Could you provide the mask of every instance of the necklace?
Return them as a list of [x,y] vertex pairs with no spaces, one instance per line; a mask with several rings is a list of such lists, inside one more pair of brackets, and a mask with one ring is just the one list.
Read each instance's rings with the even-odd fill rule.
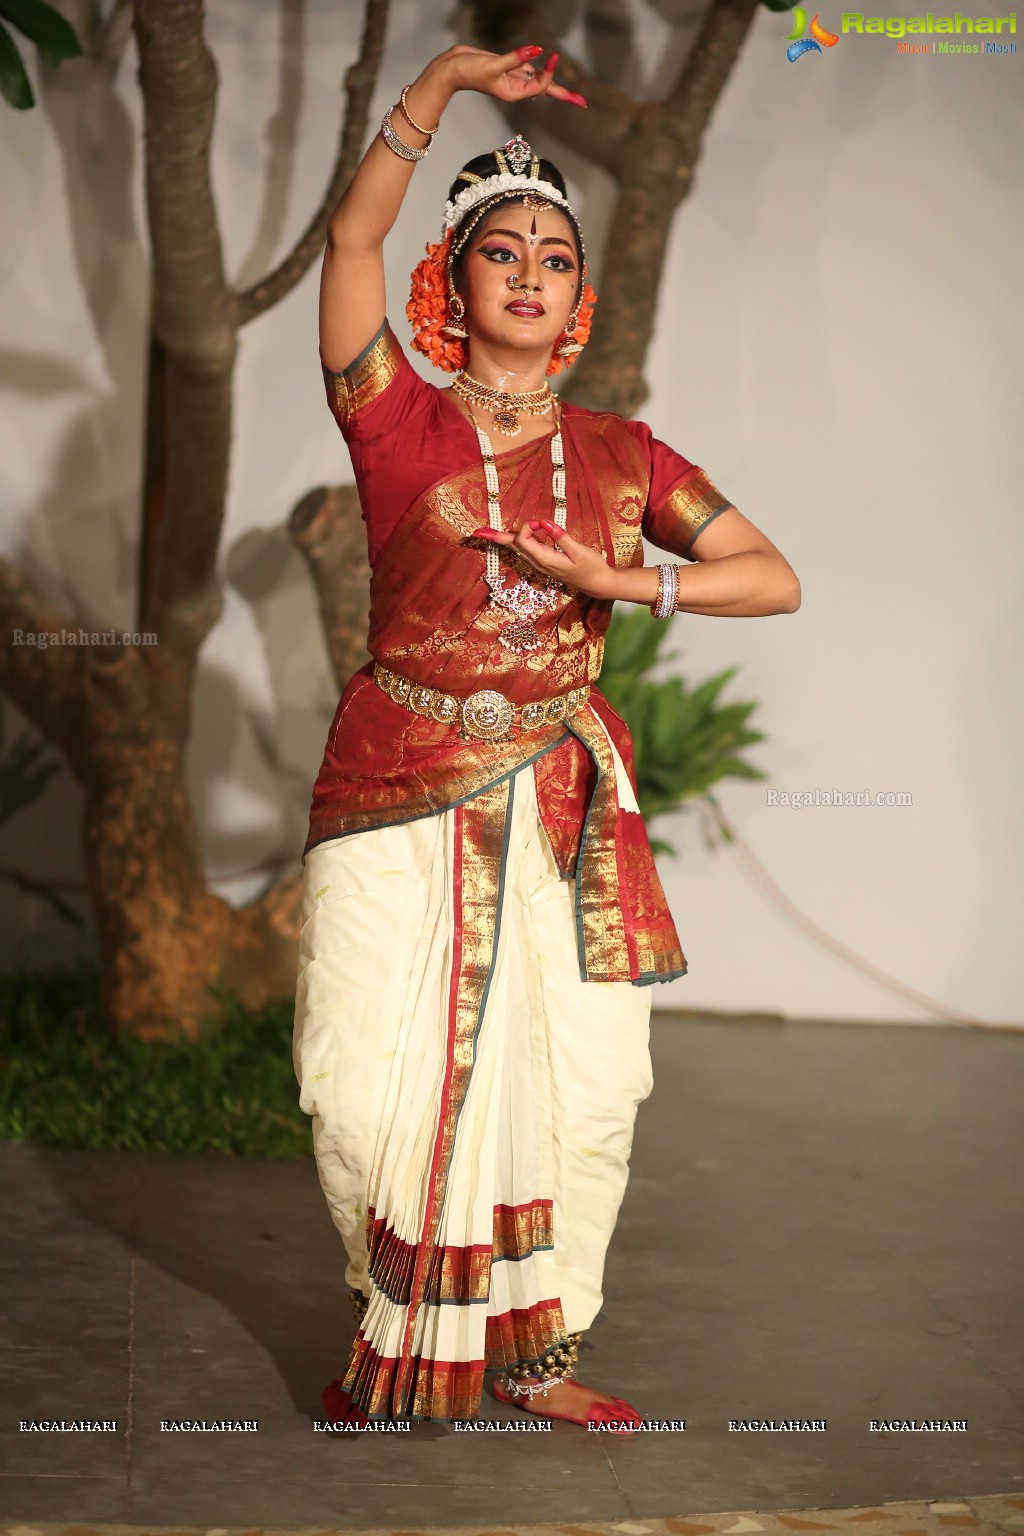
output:
[[[540,613],[557,608],[565,588],[556,578],[548,577],[543,588],[539,588],[525,578],[510,586],[500,577],[498,548],[490,543],[487,549],[485,579],[490,590],[489,606],[507,609],[513,616],[513,620],[503,626],[498,637],[501,644],[516,654],[524,654],[537,649],[542,642],[534,621]],[[469,414],[480,444],[487,492],[489,526],[498,531],[503,531],[497,468],[491,443],[470,410]],[[556,429],[551,439],[552,487],[554,506],[554,520],[564,528],[566,508],[566,481],[560,415],[556,420]]]
[[493,426],[506,436],[517,436],[521,429],[520,413],[539,415],[548,409],[555,397],[546,382],[539,390],[522,393],[496,389],[485,385],[463,372],[452,383],[452,391],[470,403],[475,403],[491,410]]

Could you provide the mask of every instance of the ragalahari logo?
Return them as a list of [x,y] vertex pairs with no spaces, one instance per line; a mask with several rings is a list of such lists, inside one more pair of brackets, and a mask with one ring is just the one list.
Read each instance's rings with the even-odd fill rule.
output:
[[822,47],[833,48],[838,42],[840,38],[820,25],[819,15],[815,14],[810,24],[810,37],[802,36],[807,26],[807,11],[799,5],[793,8],[793,28],[788,40],[787,57],[791,63],[809,51],[822,52]]

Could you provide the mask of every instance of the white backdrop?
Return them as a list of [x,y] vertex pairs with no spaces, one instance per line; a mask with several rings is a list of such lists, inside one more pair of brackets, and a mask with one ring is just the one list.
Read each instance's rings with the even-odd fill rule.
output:
[[[1014,787],[1024,736],[1019,699],[1021,496],[1011,450],[1020,417],[1022,77],[1019,57],[906,57],[891,39],[846,37],[827,53],[786,61],[788,18],[762,10],[711,123],[693,191],[676,218],[641,415],[712,478],[789,557],[804,587],[799,614],[731,621],[682,615],[672,621],[673,665],[695,678],[738,664],[728,697],[757,698],[766,784],[725,784],[720,799],[747,846],[808,921],[909,987],[978,1019],[1022,1018],[1019,936],[1024,835]],[[0,387],[0,543],[83,625],[133,627],[148,282],[135,55],[130,40],[115,67],[73,62],[43,82],[37,111],[5,114],[0,146]],[[301,851],[310,793],[336,697],[305,571],[280,528],[292,504],[314,484],[352,478],[346,452],[324,402],[316,354],[317,267],[285,302],[242,334],[230,502],[222,551],[227,609],[205,649],[196,700],[189,772],[213,878]],[[356,52],[359,6],[320,0],[280,8],[267,0],[213,0],[208,33],[222,73],[214,173],[229,275],[248,283],[288,248],[319,199],[335,150],[343,71]],[[703,849],[693,815],[653,823],[683,854],[658,860],[691,972],[655,992],[655,1007],[734,1009],[842,1019],[925,1021],[942,1013],[893,993],[817,942],[752,878],[739,852]],[[438,228],[447,185],[462,160],[508,136],[499,112],[481,97],[457,97],[415,182],[388,251],[390,316],[404,338],[408,273]],[[35,807],[0,829],[0,863],[63,879],[80,878],[79,793],[63,771]],[[436,6],[395,3],[373,122],[431,55],[454,40]],[[3,884],[3,964],[88,951],[93,943]],[[688,37],[636,0],[637,89],[660,87]],[[595,255],[607,226],[610,185],[604,175],[537,137],[565,169]],[[910,791],[911,806],[769,806],[766,790]],[[218,889],[240,902],[261,886],[256,877],[223,880]],[[585,50],[588,40],[574,28],[564,45]],[[8,735],[24,723],[6,706]]]

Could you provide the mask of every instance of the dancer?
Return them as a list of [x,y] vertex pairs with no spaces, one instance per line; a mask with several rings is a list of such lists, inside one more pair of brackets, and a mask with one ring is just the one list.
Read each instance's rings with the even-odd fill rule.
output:
[[[454,92],[473,89],[508,103],[545,95],[577,108],[586,103],[554,82],[556,54],[535,70],[538,47],[502,55],[457,46],[432,60],[389,111],[332,218],[321,283],[320,342],[327,396],[350,451],[367,531],[371,578],[367,662],[344,687],[314,789],[306,845],[293,1057],[323,1190],[343,1243],[358,1329],[348,1362],[322,1394],[332,1420],[467,1419],[477,1414],[488,1371],[493,1394],[528,1413],[635,1430],[637,1409],[574,1376],[579,1342],[601,1308],[604,1259],[626,1187],[636,1110],[652,1089],[649,1037],[651,986],[687,971],[638,808],[630,733],[595,685],[615,600],[649,604],[653,614],[757,615],[795,610],[800,588],[788,562],[696,466],[638,422],[561,403],[546,381],[580,354],[593,306],[582,233],[561,175],[519,135],[458,172],[444,213],[443,234],[413,273],[413,345],[456,378],[447,390],[422,380],[387,322],[382,247]],[[689,562],[645,566],[641,537]]]

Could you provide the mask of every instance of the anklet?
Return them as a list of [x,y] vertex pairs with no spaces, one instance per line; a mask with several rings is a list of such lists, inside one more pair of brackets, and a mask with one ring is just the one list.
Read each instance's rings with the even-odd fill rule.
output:
[[543,1395],[545,1399],[550,1388],[561,1384],[565,1378],[561,1376],[555,1376],[534,1384],[528,1383],[518,1383],[506,1374],[506,1383],[508,1391],[515,1396],[524,1396],[530,1399],[537,1395]]
[[507,1368],[507,1374],[510,1381],[525,1382],[529,1377],[536,1376],[547,1382],[553,1382],[572,1375],[577,1361],[579,1344],[582,1338],[582,1331],[566,1335],[566,1343],[553,1346],[536,1362],[521,1361]]

